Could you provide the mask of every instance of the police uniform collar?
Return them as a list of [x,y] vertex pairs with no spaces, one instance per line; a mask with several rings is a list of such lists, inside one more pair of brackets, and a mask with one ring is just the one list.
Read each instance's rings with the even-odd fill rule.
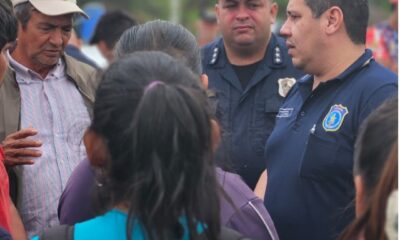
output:
[[[336,80],[341,81],[345,80],[347,76],[348,76],[355,71],[368,65],[373,58],[372,59],[372,54],[371,50],[367,49],[366,49],[364,53],[351,65],[343,72],[333,79],[325,82],[325,83],[329,84],[334,82]],[[307,74],[298,80],[298,83],[303,84],[309,84],[312,80],[313,82],[313,75],[311,75]]]
[[313,76],[309,74],[307,74],[305,75],[296,81],[300,84],[306,84],[313,80]]
[[211,42],[210,49],[210,54],[206,55],[208,64],[216,68],[221,68],[225,66],[227,62],[227,59],[224,47],[223,40],[220,36],[219,38],[212,43]]
[[272,33],[267,48],[266,56],[264,58],[264,62],[271,68],[282,68],[286,66],[286,62],[288,56],[286,55],[287,51],[283,40],[278,38],[274,33]]
[[[281,44],[275,34],[271,34],[271,37],[266,51],[267,51],[264,57],[261,61],[262,62],[261,66],[265,68],[265,67],[274,68],[282,68],[286,66],[286,59],[287,55],[285,54],[286,48],[285,49],[282,40]],[[216,68],[222,68],[229,62],[227,58],[222,37],[210,44],[210,51],[207,56],[208,64]]]
[[346,77],[355,71],[368,65],[372,59],[372,51],[368,49],[366,49],[364,53],[351,65],[345,71],[338,75],[335,79],[342,80],[346,79]]

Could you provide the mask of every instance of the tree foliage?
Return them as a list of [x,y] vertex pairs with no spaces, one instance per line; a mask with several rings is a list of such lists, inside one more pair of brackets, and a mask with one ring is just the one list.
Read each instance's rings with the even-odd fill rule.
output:
[[[170,0],[112,0],[114,1],[106,0],[99,0],[97,2],[104,4],[109,9],[124,9],[132,14],[141,22],[143,22],[154,19],[170,19]],[[201,8],[205,8],[212,9],[217,0],[179,0],[181,3],[181,23],[193,31],[193,25],[197,18],[199,18]],[[389,5],[388,0],[370,0],[371,12],[376,10],[385,13],[387,13],[389,9]],[[285,10],[288,0],[275,0],[279,6],[279,13],[278,17],[284,19],[285,17]],[[92,2],[91,0],[78,0],[79,5],[82,6],[87,3]]]

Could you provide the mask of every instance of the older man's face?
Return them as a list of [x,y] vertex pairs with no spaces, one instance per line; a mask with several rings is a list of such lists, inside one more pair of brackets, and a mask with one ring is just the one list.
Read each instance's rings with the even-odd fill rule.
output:
[[22,61],[25,65],[33,70],[39,70],[45,68],[51,68],[56,64],[62,55],[65,47],[71,35],[72,25],[72,14],[57,16],[50,16],[44,15],[39,12],[34,10],[30,19],[25,28],[21,27],[20,28],[18,36],[18,47],[20,50]]

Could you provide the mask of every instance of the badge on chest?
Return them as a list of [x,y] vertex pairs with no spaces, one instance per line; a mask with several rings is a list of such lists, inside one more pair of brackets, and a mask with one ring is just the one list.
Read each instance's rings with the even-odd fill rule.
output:
[[331,106],[330,110],[325,117],[322,123],[323,128],[328,132],[334,132],[340,129],[341,126],[345,118],[349,111],[348,111],[347,107],[344,106],[340,104],[336,104],[332,106]]

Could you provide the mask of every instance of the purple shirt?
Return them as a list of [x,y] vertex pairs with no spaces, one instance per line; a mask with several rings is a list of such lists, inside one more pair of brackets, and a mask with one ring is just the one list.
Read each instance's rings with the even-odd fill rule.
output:
[[[242,180],[239,175],[226,172],[217,167],[217,179],[226,193],[231,199],[234,205],[233,207],[225,198],[221,197],[221,224],[237,231],[245,236],[255,240],[279,240],[273,223],[263,203]],[[61,224],[67,224],[71,225],[95,217],[93,206],[91,203],[91,197],[94,184],[95,174],[88,161],[84,160],[79,164],[72,174],[60,199],[58,210],[59,218]]]

